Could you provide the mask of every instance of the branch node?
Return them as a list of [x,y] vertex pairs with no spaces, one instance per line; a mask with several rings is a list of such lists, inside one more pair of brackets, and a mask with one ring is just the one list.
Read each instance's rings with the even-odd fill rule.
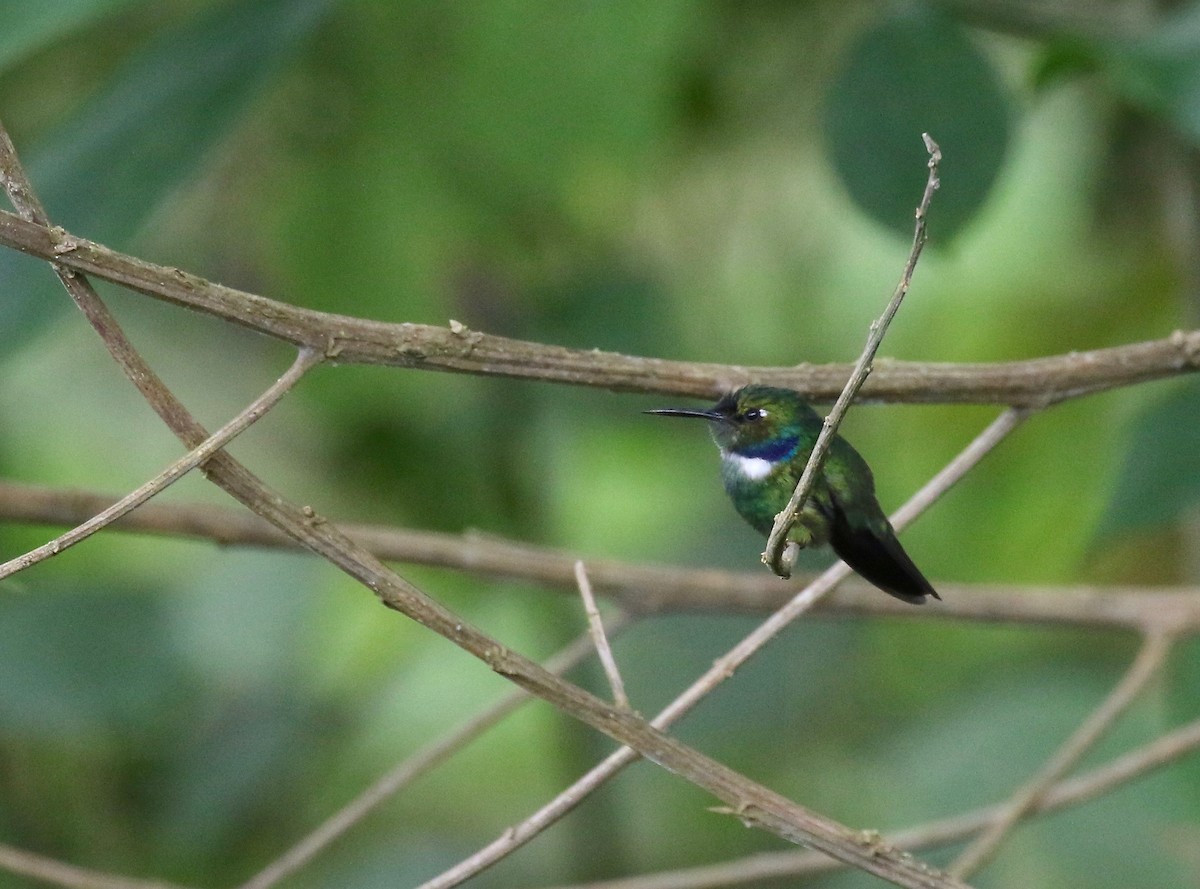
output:
[[481,653],[482,660],[497,674],[508,678],[522,675],[523,671],[520,668],[520,664],[507,647],[499,644],[493,644],[485,647]]
[[49,229],[53,237],[52,251],[54,255],[61,256],[79,249],[82,245],[82,241],[78,238],[68,233],[62,226],[54,225]]
[[757,814],[758,808],[753,802],[743,801],[735,807],[727,806],[716,806],[708,807],[707,811],[721,815],[728,815],[738,819],[745,828],[755,828],[760,825],[761,817]]

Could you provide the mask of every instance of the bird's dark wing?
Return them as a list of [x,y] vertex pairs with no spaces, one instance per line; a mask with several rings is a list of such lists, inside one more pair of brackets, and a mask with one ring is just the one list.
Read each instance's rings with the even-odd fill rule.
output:
[[830,544],[835,553],[861,576],[882,590],[906,602],[923,605],[927,596],[940,597],[903,549],[881,509],[878,516],[862,522],[851,522],[835,498],[829,511],[830,527]]

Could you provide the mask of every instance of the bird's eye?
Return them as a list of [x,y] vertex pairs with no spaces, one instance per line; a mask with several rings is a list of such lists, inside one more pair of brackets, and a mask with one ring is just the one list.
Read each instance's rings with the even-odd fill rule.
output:
[[746,422],[752,422],[762,419],[767,415],[766,411],[760,408],[751,408],[742,412],[741,419]]

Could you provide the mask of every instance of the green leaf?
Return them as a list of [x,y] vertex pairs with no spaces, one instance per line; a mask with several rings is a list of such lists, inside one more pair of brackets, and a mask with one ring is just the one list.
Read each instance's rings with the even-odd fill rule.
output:
[[[1173,722],[1183,723],[1196,717],[1196,701],[1200,699],[1200,641],[1194,638],[1179,643],[1172,649],[1169,665],[1166,701]],[[1182,760],[1176,768],[1176,772],[1184,781],[1188,790],[1187,797],[1193,802],[1193,816],[1200,816],[1200,797],[1197,793],[1200,788],[1200,758],[1193,755]]]
[[111,13],[131,4],[132,0],[57,0],[51,3],[32,3],[27,0],[0,0],[0,22],[4,23],[0,31],[0,68],[4,68],[37,51],[56,40],[89,27],[96,21]]
[[26,597],[6,597],[0,607],[0,722],[5,734],[45,739],[147,730],[188,687],[185,667],[164,644],[168,623],[160,600],[148,595],[81,590]]
[[1200,503],[1200,380],[1193,379],[1177,387],[1165,398],[1147,408],[1134,419],[1128,447],[1109,506],[1097,532],[1098,538],[1170,524]]
[[[70,231],[117,246],[129,239],[153,209],[200,165],[210,148],[224,136],[281,62],[320,23],[332,0],[258,0],[227,4],[160,33],[125,64],[105,91],[28,153],[28,172],[52,220]],[[0,329],[31,331],[51,319],[68,302],[53,291],[59,285],[45,266],[7,253],[0,256]]]
[[[396,294],[405,293],[404,318],[442,320],[447,268],[459,267],[473,275],[502,267],[527,268],[532,252],[593,249],[589,239],[625,224],[639,178],[662,154],[676,123],[676,71],[703,16],[700,5],[686,2],[564,4],[560,2],[499,0],[480,4],[379,4],[366,15],[362,3],[339,21],[340,57],[316,59],[316,77],[337,62],[336,82],[355,97],[354,115],[340,116],[341,130],[301,162],[311,163],[308,174],[279,182],[280,198],[269,208],[285,226],[279,264],[287,266],[293,299],[309,306],[344,312],[346,293],[353,293],[356,314],[387,318],[397,310]],[[572,283],[521,294],[539,305],[521,305],[520,316],[541,309],[573,311],[559,300]],[[471,300],[459,310],[469,324],[474,311],[488,311],[493,327],[508,320],[495,311],[509,300]],[[323,135],[309,108],[300,110],[298,128]]]
[[1192,3],[1166,19],[1161,26],[1144,38],[1107,47],[1106,56],[1113,86],[1135,105],[1168,121],[1182,134],[1194,143],[1200,143],[1200,4]]
[[943,149],[942,186],[930,215],[930,224],[943,242],[964,226],[981,207],[1001,168],[1009,135],[1008,103],[992,69],[961,27],[945,16],[929,10],[915,10],[883,20],[863,33],[848,51],[827,97],[825,116],[826,133],[835,169],[855,202],[875,220],[907,236],[912,232],[914,211],[925,183],[927,155],[920,135],[927,131]]

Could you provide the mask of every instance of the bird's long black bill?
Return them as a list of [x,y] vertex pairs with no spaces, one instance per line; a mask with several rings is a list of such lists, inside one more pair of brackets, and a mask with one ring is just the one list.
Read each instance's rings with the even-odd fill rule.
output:
[[703,410],[687,409],[664,408],[662,409],[653,409],[642,411],[646,414],[665,416],[683,417],[700,418],[712,421],[721,421],[725,419],[723,415],[711,410],[707,411]]

